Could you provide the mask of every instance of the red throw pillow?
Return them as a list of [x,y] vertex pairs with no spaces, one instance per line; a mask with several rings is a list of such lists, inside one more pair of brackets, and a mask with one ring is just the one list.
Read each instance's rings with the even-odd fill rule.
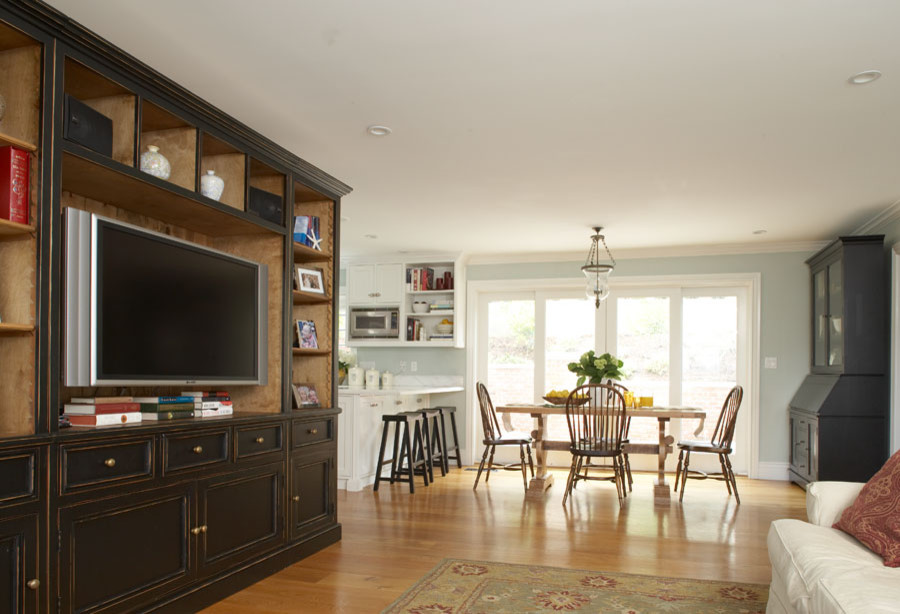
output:
[[864,486],[855,502],[844,511],[839,521],[832,526],[853,536],[884,559],[884,565],[890,567],[900,567],[900,451],[898,451],[885,464]]

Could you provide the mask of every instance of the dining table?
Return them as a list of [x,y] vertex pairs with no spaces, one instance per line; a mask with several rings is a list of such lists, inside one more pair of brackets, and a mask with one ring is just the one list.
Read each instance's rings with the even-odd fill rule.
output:
[[[553,475],[548,471],[547,460],[547,452],[555,450],[568,451],[571,444],[569,440],[554,440],[546,438],[547,432],[546,425],[548,416],[557,415],[566,415],[566,405],[536,404],[510,404],[495,406],[496,413],[501,414],[505,430],[514,430],[511,423],[511,414],[528,414],[534,419],[536,428],[530,433],[535,442],[535,455],[537,463],[537,474],[531,479],[525,497],[531,500],[542,500],[547,490],[553,483]],[[654,484],[654,494],[656,498],[666,499],[670,497],[670,486],[666,479],[665,466],[667,455],[672,452],[673,436],[666,432],[671,419],[694,419],[700,422],[694,433],[698,438],[703,430],[707,411],[700,408],[679,406],[673,407],[652,406],[626,409],[626,415],[632,418],[655,418],[658,422],[658,441],[649,443],[629,443],[622,447],[629,454],[652,454],[658,456],[658,474]]]

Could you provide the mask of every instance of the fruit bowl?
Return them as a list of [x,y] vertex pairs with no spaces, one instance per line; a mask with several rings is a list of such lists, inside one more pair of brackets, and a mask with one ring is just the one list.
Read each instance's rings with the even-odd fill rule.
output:
[[[564,406],[567,402],[568,396],[543,396],[542,398],[548,403],[553,405],[560,406]],[[575,398],[574,400],[577,405],[581,405],[587,402],[589,397],[584,396],[580,398]]]
[[453,331],[453,324],[436,324],[435,328],[438,334],[451,334]]

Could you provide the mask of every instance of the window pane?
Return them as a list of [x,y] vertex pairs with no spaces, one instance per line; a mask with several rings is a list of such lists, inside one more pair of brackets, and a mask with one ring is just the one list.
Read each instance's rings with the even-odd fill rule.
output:
[[[534,403],[533,393],[534,385],[534,349],[535,313],[533,300],[512,300],[508,301],[491,301],[488,306],[488,376],[487,387],[495,406],[517,402]],[[533,429],[531,416],[522,414],[512,414],[512,421],[515,429],[529,432]]]
[[[567,370],[568,363],[577,361],[584,352],[594,348],[595,308],[592,302],[584,298],[572,298],[570,299],[550,299],[546,301],[545,376],[545,391],[566,389],[570,391],[575,388],[577,376]],[[546,425],[550,439],[565,441],[569,439],[568,427],[564,416],[550,416]]]
[[[669,297],[619,297],[617,301],[617,357],[624,361],[624,370],[628,377],[622,383],[637,396],[653,396],[655,405],[669,405],[669,350],[670,346]],[[651,418],[636,418],[631,421],[629,436],[632,441],[658,441],[658,422]]]
[[[705,409],[707,413],[704,429],[699,438],[708,440],[714,431],[717,419],[723,403],[729,391],[736,383],[737,359],[737,298],[733,296],[709,297],[692,297],[683,299],[683,404]],[[685,420],[682,425],[682,438],[691,439],[696,437],[693,432],[697,425],[694,420]]]

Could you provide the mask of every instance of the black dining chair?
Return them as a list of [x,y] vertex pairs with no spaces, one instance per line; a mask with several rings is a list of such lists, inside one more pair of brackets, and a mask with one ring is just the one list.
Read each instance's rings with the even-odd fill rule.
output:
[[[476,386],[481,415],[484,434],[483,442],[485,449],[478,470],[473,490],[477,489],[478,482],[487,461],[487,471],[484,482],[488,482],[493,464],[495,450],[497,446],[518,446],[520,453],[520,463],[524,487],[527,493],[528,487],[526,468],[526,455],[532,478],[535,474],[531,447],[533,440],[529,434],[511,431],[504,433],[501,428],[492,401],[484,383],[478,382]],[[519,466],[506,465],[504,469],[518,469]]]

